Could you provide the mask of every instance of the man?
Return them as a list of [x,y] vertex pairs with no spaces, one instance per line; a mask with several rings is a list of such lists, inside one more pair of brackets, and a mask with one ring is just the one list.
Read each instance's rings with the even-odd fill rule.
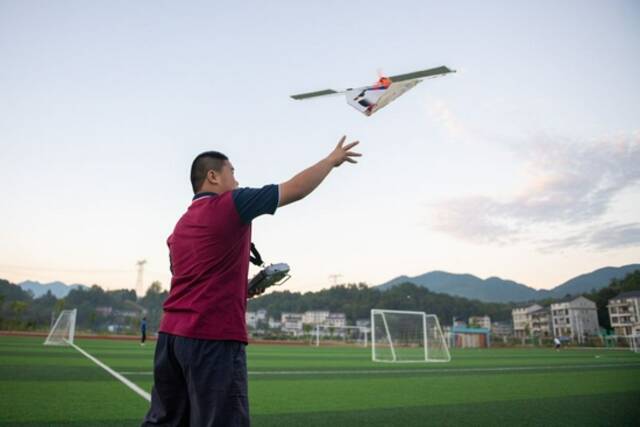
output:
[[195,196],[186,213],[180,218],[168,240],[172,277],[170,294],[164,304],[164,314],[160,326],[154,361],[154,383],[150,408],[143,422],[143,426],[250,426],[247,390],[247,376],[245,347],[248,342],[245,319],[252,220],[263,214],[274,214],[276,209],[304,198],[314,190],[334,168],[346,162],[355,163],[359,154],[350,150],[359,142],[346,143],[343,136],[335,149],[325,158],[280,185],[268,185],[259,189],[249,188],[238,189],[233,166],[224,154],[212,151],[200,154],[194,160],[191,169],[191,183]]
[[555,347],[556,351],[559,351],[561,346],[561,342],[559,338],[557,337],[555,337],[554,340],[554,349]]
[[140,327],[141,329],[141,346],[144,346],[145,344],[146,338],[146,334],[147,324],[146,317],[143,317],[141,323]]

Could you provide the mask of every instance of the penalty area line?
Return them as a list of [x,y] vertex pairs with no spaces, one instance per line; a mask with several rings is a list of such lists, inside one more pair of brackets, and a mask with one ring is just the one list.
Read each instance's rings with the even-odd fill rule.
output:
[[82,349],[74,343],[68,342],[71,346],[110,374],[128,387],[137,394],[145,399],[150,402],[151,400],[151,395],[135,384],[126,378],[121,374],[115,371],[105,364],[99,360]]
[[[390,374],[396,374],[419,373],[431,374],[444,373],[508,372],[523,371],[536,371],[586,369],[611,368],[632,367],[640,367],[640,363],[630,363],[600,364],[550,365],[552,366],[531,366],[509,367],[477,368],[444,368],[422,369],[387,369],[341,370],[312,370],[290,371],[249,371],[248,375],[262,376],[275,375],[340,375],[345,374],[349,375]],[[124,375],[152,375],[154,372],[137,371],[121,372]]]

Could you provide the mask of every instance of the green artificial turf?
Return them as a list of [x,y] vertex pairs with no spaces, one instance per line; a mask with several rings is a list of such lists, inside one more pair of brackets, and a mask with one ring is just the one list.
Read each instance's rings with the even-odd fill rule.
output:
[[[636,425],[640,415],[640,355],[628,351],[596,350],[507,349],[453,350],[450,363],[389,364],[373,363],[370,358],[370,350],[358,347],[321,347],[273,345],[249,345],[248,350],[249,382],[252,421],[254,426],[334,426],[516,425]],[[148,407],[147,402],[74,349],[67,347],[44,347],[40,338],[0,337],[0,426],[134,426],[139,424]],[[144,389],[151,390],[154,343],[141,347],[136,341],[76,340],[79,346]]]

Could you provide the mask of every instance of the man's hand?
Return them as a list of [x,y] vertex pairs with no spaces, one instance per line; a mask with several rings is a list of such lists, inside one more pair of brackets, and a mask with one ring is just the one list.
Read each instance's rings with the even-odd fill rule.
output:
[[260,288],[260,289],[248,291],[248,299],[255,297],[253,296],[258,296],[264,293],[267,290],[264,288]]
[[318,186],[331,171],[345,162],[354,163],[358,163],[354,158],[362,155],[350,150],[360,142],[357,141],[344,145],[347,136],[343,136],[331,154],[312,166],[299,173],[288,181],[279,185],[279,201],[278,206],[281,207],[299,200],[305,197],[318,187]]
[[358,163],[353,157],[359,157],[363,155],[356,152],[351,151],[352,148],[359,144],[359,141],[352,142],[344,146],[345,139],[346,141],[346,136],[343,136],[340,140],[336,147],[328,157],[329,160],[333,167],[338,167],[346,161],[350,163]]

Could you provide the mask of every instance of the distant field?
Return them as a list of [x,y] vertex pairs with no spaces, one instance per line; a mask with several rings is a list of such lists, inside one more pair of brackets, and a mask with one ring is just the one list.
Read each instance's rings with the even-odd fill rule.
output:
[[[640,355],[626,351],[526,349],[467,350],[452,351],[452,362],[441,364],[380,364],[371,362],[369,349],[350,347],[326,347],[249,345],[249,358],[251,411],[254,426],[330,426],[517,425],[640,425]],[[41,338],[0,337],[0,426],[134,426],[139,424],[148,407],[147,402],[72,348],[43,347]],[[146,390],[151,390],[154,342],[144,347],[133,341],[77,340],[78,345]]]

